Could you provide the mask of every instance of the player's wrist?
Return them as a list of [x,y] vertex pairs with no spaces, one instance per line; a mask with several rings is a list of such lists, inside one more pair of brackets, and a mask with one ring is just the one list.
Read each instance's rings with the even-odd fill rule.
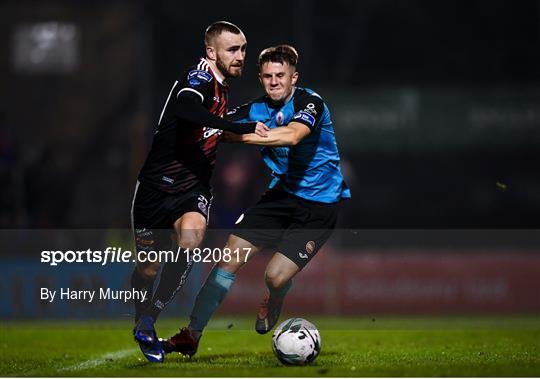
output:
[[248,134],[255,133],[257,125],[257,122],[250,122],[247,127],[248,133],[245,134]]

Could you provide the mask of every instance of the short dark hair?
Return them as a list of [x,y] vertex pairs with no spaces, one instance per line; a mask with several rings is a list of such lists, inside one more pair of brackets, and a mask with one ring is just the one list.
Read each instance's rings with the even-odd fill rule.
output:
[[235,34],[242,34],[241,29],[235,25],[229,22],[225,21],[217,21],[208,26],[205,32],[204,41],[205,45],[209,45],[212,39],[224,32],[229,32]]
[[298,54],[295,48],[289,45],[285,44],[275,46],[271,47],[265,49],[259,54],[258,63],[259,68],[264,64],[268,62],[280,63],[282,64],[287,63],[291,66],[296,66],[298,62]]

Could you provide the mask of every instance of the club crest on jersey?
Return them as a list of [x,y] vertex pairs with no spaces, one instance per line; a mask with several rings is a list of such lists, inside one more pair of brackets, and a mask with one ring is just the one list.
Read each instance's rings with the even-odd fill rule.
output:
[[193,70],[188,73],[188,81],[195,80],[200,80],[204,81],[209,82],[213,79],[212,78],[211,74],[206,71],[198,70]]
[[198,207],[203,214],[207,216],[208,214],[208,206],[209,202],[208,201],[203,195],[199,195],[198,198]]
[[302,111],[301,111],[294,115],[293,119],[296,120],[300,119],[301,120],[305,121],[312,126],[316,125],[315,124],[315,118],[310,114],[306,112]]
[[277,124],[281,126],[282,125],[283,125],[284,120],[284,116],[283,112],[279,111],[276,116],[276,120]]
[[313,253],[315,249],[315,242],[313,241],[309,241],[306,243],[305,250],[306,253],[302,252],[299,252],[298,254],[301,258],[306,259],[310,256],[309,255],[313,254]]

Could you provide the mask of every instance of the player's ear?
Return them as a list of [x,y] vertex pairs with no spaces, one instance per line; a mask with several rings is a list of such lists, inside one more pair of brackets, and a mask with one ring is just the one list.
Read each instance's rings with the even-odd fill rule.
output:
[[214,47],[210,45],[207,45],[206,48],[206,56],[211,60],[216,60],[216,51]]
[[299,75],[300,74],[296,71],[295,71],[292,76],[292,84],[295,85],[298,79]]
[[262,79],[262,76],[260,72],[259,71],[258,76],[259,82],[264,86]]

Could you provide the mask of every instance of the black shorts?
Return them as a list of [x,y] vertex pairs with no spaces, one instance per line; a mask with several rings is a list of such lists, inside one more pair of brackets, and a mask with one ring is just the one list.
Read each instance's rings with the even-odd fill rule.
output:
[[175,221],[187,212],[197,212],[201,214],[208,220],[212,198],[210,190],[202,186],[198,186],[184,193],[175,194],[171,194],[160,191],[144,183],[137,182],[132,207],[132,225],[135,236],[137,250],[163,250],[170,249],[172,245],[171,232],[174,228]]
[[238,220],[232,233],[258,247],[277,247],[277,251],[288,257],[301,269],[311,260],[328,239],[336,225],[339,208],[339,203],[324,203],[309,201],[280,190],[272,189],[265,193],[256,205],[248,209]]

